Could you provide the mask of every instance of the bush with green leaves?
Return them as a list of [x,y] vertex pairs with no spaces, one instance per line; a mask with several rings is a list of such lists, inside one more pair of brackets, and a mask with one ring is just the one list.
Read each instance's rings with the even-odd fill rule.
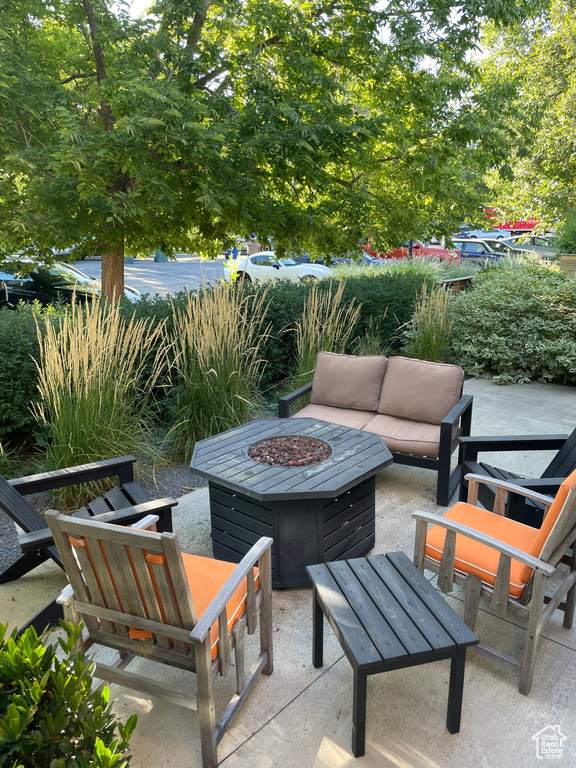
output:
[[565,220],[559,229],[558,235],[558,239],[556,246],[559,254],[572,254],[576,253],[576,212],[572,212],[567,215]]
[[134,714],[123,724],[117,721],[111,710],[108,687],[91,693],[92,680],[91,665],[75,648],[81,629],[62,622],[67,636],[58,640],[58,645],[48,644],[46,635],[39,637],[33,628],[29,628],[19,638],[14,630],[9,636],[7,625],[0,624],[0,768],[127,768],[130,759],[126,752],[129,740],[136,726],[137,718]]
[[497,383],[526,382],[532,379],[543,381],[576,382],[576,279],[564,274],[535,256],[528,255],[504,260],[498,264],[482,270],[475,279],[472,290],[457,294],[451,304],[451,315],[453,323],[452,354],[455,362],[459,363],[468,374],[477,377],[491,376]]
[[0,437],[15,432],[26,434],[34,433],[37,425],[30,406],[37,393],[37,371],[35,362],[39,357],[39,344],[36,328],[36,319],[40,319],[47,313],[53,316],[62,313],[62,308],[43,309],[38,305],[23,305],[15,311],[6,308],[0,309]]

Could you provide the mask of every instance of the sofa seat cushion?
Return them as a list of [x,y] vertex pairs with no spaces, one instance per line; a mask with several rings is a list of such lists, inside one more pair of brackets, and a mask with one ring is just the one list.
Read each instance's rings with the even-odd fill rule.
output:
[[[463,502],[458,502],[442,517],[462,524],[527,553],[531,553],[539,530],[518,522]],[[486,545],[456,534],[455,567],[459,572],[476,574],[484,583],[494,585],[500,556],[498,551]],[[533,572],[531,568],[512,559],[510,571],[510,595],[516,598],[520,597]],[[445,540],[446,530],[434,524],[428,531],[426,542],[426,554],[431,558],[440,562]]]
[[402,453],[437,458],[439,454],[440,426],[403,419],[385,415],[377,414],[363,427],[364,431],[376,433],[382,437],[389,450]]
[[388,360],[377,410],[382,414],[399,418],[439,425],[461,396],[464,374],[463,369],[458,366],[431,362],[401,357],[392,357]]
[[310,402],[314,404],[366,411],[377,411],[379,398],[387,362],[387,358],[383,356],[354,356],[323,352],[319,352],[317,357]]
[[361,429],[374,417],[374,412],[351,409],[340,408],[322,405],[310,404],[295,414],[294,418],[314,418],[352,428]]

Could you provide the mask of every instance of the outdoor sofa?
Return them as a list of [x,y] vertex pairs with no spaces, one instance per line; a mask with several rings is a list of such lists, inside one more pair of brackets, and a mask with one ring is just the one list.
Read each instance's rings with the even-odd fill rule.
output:
[[470,435],[472,408],[472,396],[462,394],[464,372],[459,366],[430,362],[397,356],[354,356],[320,352],[317,357],[313,381],[279,399],[279,418],[290,417],[290,404],[310,393],[310,403],[291,416],[314,418],[378,434],[382,437],[397,463],[432,469],[438,472],[437,491],[437,504],[447,506],[460,481],[461,463],[452,468],[452,458],[460,437]]

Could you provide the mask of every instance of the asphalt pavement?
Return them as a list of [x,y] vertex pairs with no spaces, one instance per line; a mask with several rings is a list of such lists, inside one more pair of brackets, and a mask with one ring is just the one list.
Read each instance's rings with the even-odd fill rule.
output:
[[[131,264],[125,264],[125,283],[144,294],[154,295],[158,294],[163,296],[187,289],[192,290],[203,286],[213,284],[224,277],[224,260],[221,256],[213,261],[202,260],[198,255],[177,254],[175,260],[156,263],[153,258],[138,258]],[[101,259],[94,258],[74,262],[75,266],[92,277],[101,279]]]

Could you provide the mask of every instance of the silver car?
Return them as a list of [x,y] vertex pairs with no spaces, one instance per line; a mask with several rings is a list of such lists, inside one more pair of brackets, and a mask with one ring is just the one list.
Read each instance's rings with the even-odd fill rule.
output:
[[554,258],[558,253],[558,238],[552,235],[542,236],[527,234],[508,238],[502,242],[509,243],[516,249],[520,251],[528,251],[536,253],[544,258]]

